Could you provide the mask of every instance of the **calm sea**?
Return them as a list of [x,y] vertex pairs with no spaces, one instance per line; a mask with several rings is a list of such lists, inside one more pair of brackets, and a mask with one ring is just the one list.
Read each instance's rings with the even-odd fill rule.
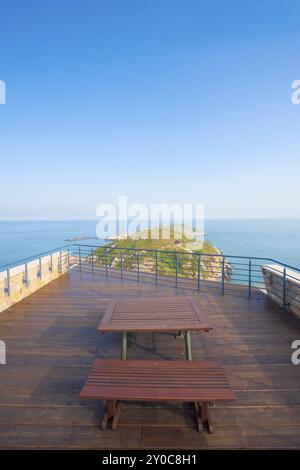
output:
[[[205,224],[206,239],[212,242],[227,255],[234,255],[253,256],[271,258],[284,262],[293,266],[300,267],[300,219],[292,220],[207,220]],[[78,237],[91,237],[91,239],[82,241],[82,243],[101,246],[104,242],[96,238],[96,221],[20,221],[12,222],[0,221],[0,267],[26,257],[30,257],[42,252],[71,243],[67,239]]]

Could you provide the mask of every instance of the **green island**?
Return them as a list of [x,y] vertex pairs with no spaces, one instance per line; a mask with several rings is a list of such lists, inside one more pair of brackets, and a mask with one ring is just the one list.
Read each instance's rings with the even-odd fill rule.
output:
[[188,235],[183,235],[179,229],[173,226],[169,228],[169,237],[165,239],[162,235],[166,227],[159,226],[159,228],[150,230],[143,230],[131,235],[124,235],[107,243],[105,246],[95,249],[93,256],[93,262],[99,266],[111,268],[118,270],[131,271],[135,271],[139,270],[142,273],[156,273],[159,275],[193,278],[200,276],[202,280],[220,280],[223,271],[225,280],[229,280],[231,273],[231,264],[222,256],[222,252],[210,242],[197,240],[193,228]]

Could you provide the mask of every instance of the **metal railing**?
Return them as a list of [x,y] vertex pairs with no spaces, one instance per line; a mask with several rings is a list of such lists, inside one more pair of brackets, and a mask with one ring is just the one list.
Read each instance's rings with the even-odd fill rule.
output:
[[272,298],[285,307],[289,307],[287,291],[292,282],[294,286],[293,304],[300,308],[300,269],[270,258],[253,257],[208,253],[129,248],[119,248],[108,246],[94,246],[79,244],[75,244],[72,249],[73,255],[77,260],[77,264],[80,271],[104,274],[107,277],[111,276],[139,280],[146,280],[155,284],[164,284],[193,289],[200,292],[203,288],[214,289],[224,295],[234,289],[236,293],[247,294],[249,300],[258,289],[269,294],[270,286],[266,281],[265,267],[269,266],[268,273],[281,279],[279,289],[278,284],[272,293]]
[[58,255],[56,261],[57,265],[55,266],[60,274],[62,271],[62,267],[66,265],[66,270],[69,270],[70,266],[70,257],[71,249],[70,245],[66,245],[61,247],[46,251],[33,256],[21,259],[5,265],[0,265],[0,272],[6,272],[6,286],[3,291],[9,296],[11,295],[11,276],[17,274],[13,272],[15,268],[20,268],[23,272],[23,283],[26,288],[28,288],[30,284],[30,276],[32,276],[31,272],[29,276],[29,269],[32,263],[36,262],[36,278],[41,279],[45,273],[43,270],[42,261],[45,257],[49,257],[49,266],[46,268],[51,272],[54,268],[54,262],[53,255],[56,254]]
[[[5,290],[6,294],[10,296],[10,270],[17,266],[23,266],[24,274],[24,284],[28,286],[28,266],[31,261],[38,260],[37,277],[42,277],[42,258],[50,255],[51,262],[48,270],[52,270],[52,256],[55,252],[60,254],[57,261],[60,270],[63,262],[67,264],[67,269],[73,267],[82,272],[98,273],[107,277],[116,277],[149,282],[177,287],[189,288],[200,292],[204,289],[212,289],[223,295],[230,292],[246,294],[250,300],[252,295],[259,290],[265,292],[277,302],[287,309],[295,308],[300,310],[300,269],[270,258],[252,257],[199,252],[177,251],[131,248],[118,248],[107,245],[102,246],[79,244],[71,244],[53,249],[25,259],[20,260],[5,266],[0,266],[0,272],[7,271],[7,280]],[[289,294],[292,288],[292,296]]]

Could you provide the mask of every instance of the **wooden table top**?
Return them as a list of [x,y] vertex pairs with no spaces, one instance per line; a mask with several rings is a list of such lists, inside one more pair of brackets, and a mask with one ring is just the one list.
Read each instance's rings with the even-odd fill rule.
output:
[[102,333],[109,332],[167,332],[190,331],[208,331],[213,328],[206,319],[202,308],[195,298],[192,297],[177,296],[173,297],[147,297],[132,299],[126,299],[114,300],[110,302],[97,330]]

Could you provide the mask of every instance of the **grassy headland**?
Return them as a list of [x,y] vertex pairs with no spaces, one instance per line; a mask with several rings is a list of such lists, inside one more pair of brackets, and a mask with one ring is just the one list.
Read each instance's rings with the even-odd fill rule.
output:
[[[157,272],[159,275],[176,276],[194,278],[198,276],[199,265],[200,271],[201,279],[208,280],[216,280],[221,277],[223,266],[222,267],[223,259],[221,251],[210,242],[196,240],[194,234],[182,236],[178,229],[170,226],[170,236],[167,240],[162,238],[162,234],[163,226],[151,231],[145,230],[129,236],[122,236],[95,250],[96,260],[97,265],[103,266],[107,265],[110,268],[121,269],[131,271],[137,271],[151,273]],[[224,274],[226,279],[229,279],[231,270],[230,264],[225,259],[224,266]]]

